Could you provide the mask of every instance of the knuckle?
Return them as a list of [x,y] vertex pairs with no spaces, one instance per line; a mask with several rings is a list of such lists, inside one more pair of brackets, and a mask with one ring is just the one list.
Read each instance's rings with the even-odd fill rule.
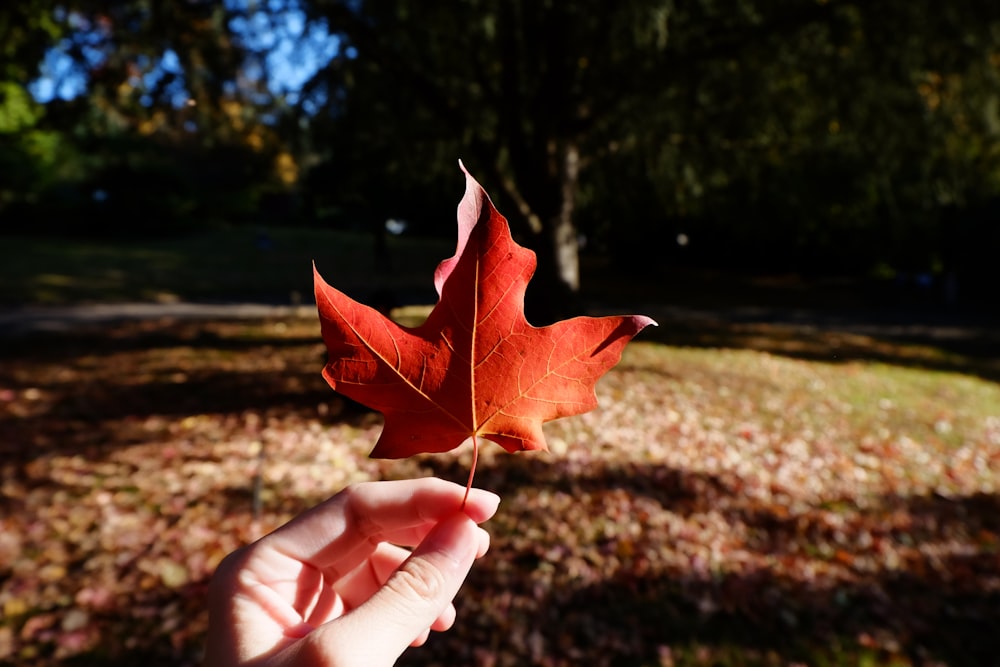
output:
[[372,544],[378,544],[381,540],[381,526],[370,515],[364,504],[365,488],[372,484],[371,482],[363,482],[353,484],[345,488],[341,493],[343,500],[344,515],[347,522],[359,535]]
[[230,553],[222,559],[216,567],[210,582],[210,586],[214,588],[223,587],[230,585],[231,581],[237,578],[244,567],[250,555],[250,547],[244,546]]
[[418,602],[428,600],[435,600],[442,595],[446,587],[445,577],[437,567],[423,559],[417,558],[411,558],[402,565],[389,579],[386,583],[387,588],[408,601]]

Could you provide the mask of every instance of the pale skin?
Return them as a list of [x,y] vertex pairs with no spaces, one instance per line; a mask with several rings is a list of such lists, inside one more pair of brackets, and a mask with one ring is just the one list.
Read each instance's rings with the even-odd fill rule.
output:
[[392,665],[407,647],[423,645],[431,631],[446,631],[455,621],[456,611],[452,602],[476,558],[483,557],[489,546],[489,535],[479,526],[496,512],[499,496],[472,488],[464,505],[465,488],[437,478],[363,483],[352,486],[296,518],[269,535],[225,558],[214,575],[209,592],[210,625],[205,664],[213,667],[246,666],[262,667],[302,665],[326,667],[379,667]]

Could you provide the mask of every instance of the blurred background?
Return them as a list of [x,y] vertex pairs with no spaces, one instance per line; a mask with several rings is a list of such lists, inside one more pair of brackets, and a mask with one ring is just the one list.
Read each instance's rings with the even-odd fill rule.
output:
[[602,410],[552,428],[550,458],[484,456],[479,480],[512,501],[494,524],[494,560],[474,574],[457,629],[406,664],[558,665],[996,665],[994,620],[1000,615],[1000,335],[1000,308],[1000,3],[983,0],[658,0],[634,1],[463,0],[446,3],[374,0],[5,0],[0,15],[0,660],[14,665],[196,664],[204,631],[203,585],[221,556],[354,480],[434,474],[464,482],[468,453],[392,464],[367,460],[381,418],[332,394],[319,377],[323,356],[312,301],[312,260],[330,283],[411,325],[433,304],[433,267],[454,251],[455,207],[463,192],[460,158],[540,262],[528,295],[528,319],[537,324],[584,312],[643,312],[660,320],[601,388]]
[[948,3],[799,1],[574,3],[460,2],[437,8],[409,2],[256,1],[197,2],[11,2],[3,9],[0,84],[0,226],[4,234],[42,233],[77,238],[170,238],[231,226],[336,229],[452,238],[454,205],[461,192],[459,158],[485,186],[518,233],[543,259],[537,290],[577,293],[590,266],[654,279],[666,267],[881,281],[939,293],[940,299],[978,299],[995,296],[1000,182],[997,7],[975,0]]

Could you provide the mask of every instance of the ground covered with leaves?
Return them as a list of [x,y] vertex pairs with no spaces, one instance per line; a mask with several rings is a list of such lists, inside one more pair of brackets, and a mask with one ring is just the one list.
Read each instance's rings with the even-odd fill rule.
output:
[[[487,526],[493,536],[491,553],[476,565],[458,600],[457,626],[403,657],[405,665],[1000,665],[1000,391],[992,359],[965,366],[933,348],[858,336],[806,335],[772,327],[743,327],[736,338],[671,338],[667,322],[656,335],[629,346],[621,364],[599,384],[600,409],[545,426],[552,452],[509,455],[489,444],[480,457],[476,484],[502,495],[501,510]],[[354,481],[434,475],[465,483],[471,451],[397,461],[367,459],[381,427],[381,417],[334,395],[318,374],[325,355],[315,319],[260,322],[138,322],[64,335],[4,340],[0,358],[0,663],[42,665],[197,665],[207,623],[203,600],[207,581],[220,558]]]

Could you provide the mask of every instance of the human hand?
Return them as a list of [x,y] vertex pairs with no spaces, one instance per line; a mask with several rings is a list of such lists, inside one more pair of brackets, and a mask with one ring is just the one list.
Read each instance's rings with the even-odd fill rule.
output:
[[210,667],[301,665],[377,667],[392,665],[407,647],[423,644],[431,630],[442,631],[452,626],[456,614],[452,601],[476,558],[483,556],[489,547],[489,535],[476,525],[492,517],[500,499],[487,491],[472,489],[464,507],[460,508],[465,488],[433,477],[418,480],[370,482],[353,485],[251,545],[232,553],[220,565],[209,588],[210,625],[205,664]]

